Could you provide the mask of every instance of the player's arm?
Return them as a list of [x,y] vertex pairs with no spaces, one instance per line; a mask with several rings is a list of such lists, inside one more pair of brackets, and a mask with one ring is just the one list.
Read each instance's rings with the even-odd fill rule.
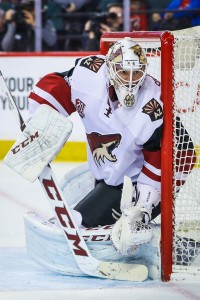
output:
[[69,81],[70,76],[72,75],[73,69],[69,70],[69,71],[61,73],[51,73],[46,75],[39,80],[29,95],[28,99],[29,101],[29,113],[31,117],[38,107],[38,106],[42,104],[46,104],[50,106],[66,117],[75,112],[75,108],[71,100],[71,90],[70,86]]
[[144,214],[143,216],[143,220],[146,223],[155,218],[160,212],[160,202],[161,198],[160,194],[161,186],[161,148],[162,128],[162,124],[156,128],[153,133],[150,137],[143,145],[143,165],[140,173],[137,180],[137,194],[135,198],[136,200],[135,204],[138,208],[142,209]]
[[160,190],[161,178],[161,150],[162,128],[162,123],[153,133],[147,141],[143,144],[143,148],[142,152],[143,154],[143,166],[141,170],[140,174],[137,180],[138,183],[141,184],[150,185],[158,190]]
[[145,104],[142,108],[142,113],[140,117],[142,124],[140,133],[137,138],[137,143],[141,146],[143,155],[143,162],[141,170],[137,180],[138,198],[135,206],[142,205],[144,210],[145,223],[156,217],[160,212],[159,204],[160,200],[161,180],[161,142],[162,138],[163,118],[163,107],[162,103],[160,99],[160,89],[156,87],[159,87],[158,82],[151,77],[152,85],[149,91],[150,92],[152,87],[154,97]]

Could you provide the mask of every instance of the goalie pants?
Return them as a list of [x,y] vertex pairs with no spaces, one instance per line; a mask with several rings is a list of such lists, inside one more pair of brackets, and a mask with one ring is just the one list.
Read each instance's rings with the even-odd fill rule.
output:
[[[123,185],[116,186],[112,186],[108,185],[103,181],[97,181],[94,189],[83,198],[74,208],[76,210],[80,212],[82,216],[82,225],[86,227],[94,227],[114,224],[119,218],[121,214],[120,206],[122,190]],[[156,218],[160,213],[160,204],[152,210],[152,219]]]

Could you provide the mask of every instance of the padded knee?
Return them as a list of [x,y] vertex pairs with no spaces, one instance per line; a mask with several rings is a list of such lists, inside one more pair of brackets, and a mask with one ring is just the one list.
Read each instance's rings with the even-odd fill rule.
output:
[[83,219],[82,224],[86,227],[95,227],[101,225],[101,226],[114,224],[121,214],[120,211],[121,189],[108,185],[104,182],[99,182],[92,191],[81,200],[81,201],[73,208],[81,213]]

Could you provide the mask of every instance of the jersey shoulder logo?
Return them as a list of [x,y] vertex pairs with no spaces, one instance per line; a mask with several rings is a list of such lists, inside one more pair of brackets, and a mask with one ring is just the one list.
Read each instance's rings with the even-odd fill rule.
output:
[[105,60],[101,58],[95,56],[91,56],[86,58],[81,61],[80,66],[84,67],[96,73],[97,73],[103,64],[104,64]]
[[84,110],[86,106],[80,99],[76,99],[75,102],[76,111],[77,111],[81,118],[84,118],[85,117]]
[[142,108],[142,112],[150,116],[151,121],[156,121],[163,118],[163,111],[161,105],[153,98]]
[[105,165],[105,159],[106,159],[111,162],[115,162],[117,161],[117,157],[113,153],[114,150],[119,146],[121,139],[121,135],[119,134],[113,134],[103,135],[97,132],[93,132],[89,134],[87,134],[87,137],[88,141],[95,163],[100,166],[102,161]]

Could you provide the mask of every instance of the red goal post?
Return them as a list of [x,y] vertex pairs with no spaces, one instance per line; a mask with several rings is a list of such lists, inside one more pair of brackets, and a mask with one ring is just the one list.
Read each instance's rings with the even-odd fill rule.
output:
[[[199,93],[200,81],[200,64],[199,60],[200,48],[200,27],[173,32],[122,32],[104,33],[101,38],[100,47],[100,53],[105,55],[109,47],[112,43],[125,37],[131,37],[136,41],[145,49],[149,64],[148,69],[148,73],[161,82],[161,97],[164,104],[164,125],[161,151],[162,155],[161,159],[162,165],[162,186],[161,193],[162,197],[161,214],[161,276],[163,281],[167,281],[176,276],[180,277],[184,274],[188,273],[193,274],[199,274],[200,263],[191,268],[190,264],[198,253],[198,247],[200,244],[191,242],[191,238],[194,230],[196,239],[200,242],[200,237],[196,231],[200,230],[200,200],[191,198],[191,191],[195,189],[200,198],[200,176],[199,172],[193,175],[196,180],[191,179],[187,185],[187,178],[191,176],[193,168],[199,169],[199,151],[200,139],[197,133],[200,129]],[[195,149],[189,149],[189,148],[194,143]],[[181,123],[186,130],[180,129]],[[193,211],[189,209],[188,205],[193,207]],[[177,150],[177,139],[179,142]],[[191,231],[189,236],[187,231]],[[183,209],[179,212],[179,208]],[[180,247],[185,247],[184,250]]]

